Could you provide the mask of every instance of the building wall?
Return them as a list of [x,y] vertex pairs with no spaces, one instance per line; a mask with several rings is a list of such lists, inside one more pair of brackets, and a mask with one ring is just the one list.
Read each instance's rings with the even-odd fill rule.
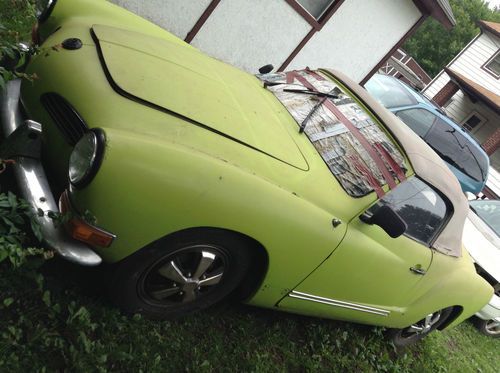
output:
[[[317,32],[293,60],[287,68],[320,67],[328,67],[341,70],[355,80],[360,81],[372,70],[417,21],[422,15],[411,0],[345,0],[321,30]],[[190,43],[214,57],[254,73],[262,66],[270,63],[279,68],[313,27],[284,0],[222,0]],[[207,7],[211,0],[110,0],[148,19],[184,39]]]
[[[480,101],[473,103],[460,89],[443,108],[447,115],[458,123],[462,125],[465,120],[469,118],[471,114],[476,113],[484,119],[484,121],[479,128],[473,130],[471,133],[476,140],[480,143],[484,142],[496,131],[500,124],[499,122],[498,124],[499,116]],[[500,151],[497,151],[489,157],[493,166],[498,170],[500,170]]]
[[284,1],[255,0],[251,1],[245,0],[222,0],[213,13],[193,40],[191,44],[212,56],[239,67],[251,73],[257,73],[259,67],[268,64],[273,64],[275,68],[280,67],[284,60],[288,57],[309,31],[311,27],[297,12]]
[[[486,32],[480,35],[469,44],[459,56],[448,65],[450,69],[459,73],[479,84],[492,92],[500,96],[500,82],[480,67],[490,58],[491,58],[499,48],[500,40],[490,33]],[[429,98],[433,98],[450,79],[443,70],[438,75],[423,92]]]
[[345,73],[355,80],[360,81],[373,69],[403,36],[420,18],[421,14],[412,1],[388,0],[346,0],[320,32],[316,33],[291,63],[289,67],[293,69],[305,66],[314,67],[329,67],[337,69]]
[[145,0],[110,0],[111,2],[123,7],[147,19],[172,33],[182,39],[185,39],[187,33],[191,30],[211,1],[211,0]]

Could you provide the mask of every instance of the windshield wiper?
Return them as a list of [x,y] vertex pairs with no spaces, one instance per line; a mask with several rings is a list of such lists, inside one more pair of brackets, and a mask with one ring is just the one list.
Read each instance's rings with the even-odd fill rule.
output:
[[298,93],[316,96],[319,97],[331,98],[338,99],[339,97],[340,96],[329,93],[325,93],[314,91],[299,89],[283,89],[284,92]]
[[315,105],[307,115],[302,122],[299,127],[299,133],[303,133],[307,124],[319,107],[323,105],[328,98],[332,98],[336,99],[340,97],[329,92],[325,93],[315,91],[300,89],[283,89],[284,92],[297,93],[311,95],[323,98],[315,104]]
[[300,125],[299,129],[299,133],[303,133],[308,122],[320,106],[325,102],[328,97],[325,96],[319,101],[315,105],[304,119]]

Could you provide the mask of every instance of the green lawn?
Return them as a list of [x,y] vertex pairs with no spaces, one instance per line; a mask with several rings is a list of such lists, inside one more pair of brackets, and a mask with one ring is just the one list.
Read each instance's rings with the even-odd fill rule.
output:
[[[21,260],[23,255],[7,238],[27,244],[24,235],[5,227],[6,221],[0,218],[0,259],[7,257],[0,265],[0,372],[36,372],[66,371],[70,372],[119,371],[143,372],[158,371],[325,371],[402,372],[497,372],[500,365],[500,341],[481,336],[468,321],[453,330],[431,335],[418,345],[401,352],[396,352],[392,345],[384,340],[382,329],[326,320],[304,317],[240,305],[221,307],[187,317],[181,320],[159,322],[146,320],[138,316],[125,316],[109,304],[103,294],[107,279],[101,271],[79,268],[58,259],[50,259],[40,268],[36,268],[41,260],[31,258],[23,267],[15,268],[8,259]],[[7,40],[12,41],[26,34],[33,19],[28,0],[0,0],[0,22],[5,28],[0,31],[0,47]],[[6,217],[15,202],[4,197],[2,217]],[[11,179],[13,175],[6,173],[0,181],[0,190]]]
[[383,337],[382,329],[340,322],[304,317],[241,305],[229,305],[174,321],[151,321],[138,316],[125,316],[108,304],[102,293],[106,279],[99,271],[80,268],[53,258],[43,267],[44,281],[25,270],[14,270],[5,261],[0,268],[0,312],[2,319],[0,330],[0,372],[35,371],[199,371],[302,371],[306,370],[384,372],[497,372],[500,365],[499,341],[480,335],[468,321],[451,330],[432,334],[418,345],[398,354]]

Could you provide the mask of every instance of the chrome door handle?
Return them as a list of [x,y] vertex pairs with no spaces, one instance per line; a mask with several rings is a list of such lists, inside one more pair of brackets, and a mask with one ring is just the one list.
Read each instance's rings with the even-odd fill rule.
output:
[[420,275],[424,275],[426,274],[426,270],[423,269],[419,267],[414,266],[416,267],[410,267],[410,271],[414,272],[415,273]]

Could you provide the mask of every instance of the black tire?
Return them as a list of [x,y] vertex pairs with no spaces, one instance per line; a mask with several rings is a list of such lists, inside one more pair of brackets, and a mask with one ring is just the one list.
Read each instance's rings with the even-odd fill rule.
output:
[[174,318],[209,307],[221,301],[234,291],[245,277],[251,264],[252,252],[250,243],[235,233],[212,229],[198,229],[183,231],[155,242],[128,257],[116,265],[109,288],[110,297],[121,309],[128,313],[140,313],[147,317],[157,319]]
[[387,332],[388,339],[391,340],[395,347],[403,348],[413,344],[420,340],[436,329],[445,322],[450,315],[453,308],[449,307],[432,313],[428,315],[429,326],[425,328],[427,317],[406,328],[400,329],[389,329]]
[[473,322],[475,326],[479,331],[481,333],[487,336],[494,338],[499,338],[500,336],[500,323],[494,320],[483,320],[476,317],[475,317],[473,321]]

